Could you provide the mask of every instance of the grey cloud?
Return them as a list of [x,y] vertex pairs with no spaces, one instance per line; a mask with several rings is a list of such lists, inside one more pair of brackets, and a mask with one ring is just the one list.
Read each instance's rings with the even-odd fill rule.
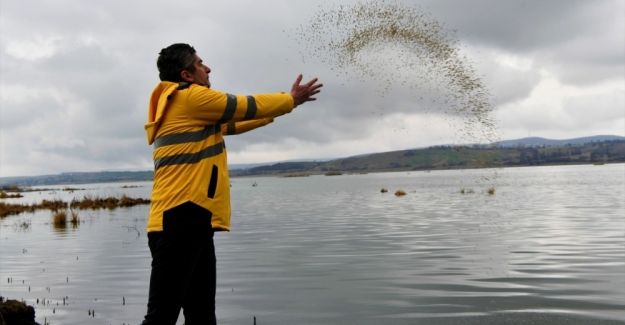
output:
[[596,126],[600,126],[611,123],[616,120],[625,119],[625,111],[622,109],[625,108],[625,93],[617,90],[599,94],[572,97],[565,100],[563,104],[565,111],[578,123],[577,127],[586,128],[590,128]]
[[2,101],[2,110],[0,113],[0,125],[3,130],[8,130],[23,127],[34,122],[34,121],[52,118],[62,107],[51,97],[45,94],[26,101]]
[[591,29],[600,30],[600,24],[589,24],[593,18],[585,14],[590,6],[601,6],[607,14],[611,9],[610,4],[616,2],[607,0],[591,2],[580,0],[552,1],[532,0],[519,1],[511,0],[480,0],[466,1],[460,0],[440,1],[431,0],[417,3],[431,13],[433,18],[446,23],[450,28],[458,30],[458,36],[470,43],[515,51],[531,51],[563,42]]
[[625,11],[625,3],[617,0],[585,1],[578,0],[568,1],[527,1],[495,0],[457,1],[429,1],[420,4],[423,8],[428,6],[434,18],[446,22],[449,27],[457,30],[461,41],[470,44],[494,48],[508,52],[531,57],[537,61],[537,66],[549,68],[554,66],[562,82],[579,85],[595,83],[603,80],[622,77],[625,72],[625,39],[622,34],[625,29],[625,16],[613,13]]
[[[118,59],[110,55],[105,54],[101,47],[94,44],[73,47],[68,50],[62,50],[57,52],[52,57],[40,60],[35,64],[35,68],[39,70],[41,69],[49,71],[51,73],[57,73],[61,72],[69,78],[80,78],[84,81],[91,81],[97,78],[98,75],[111,70],[119,64]],[[65,80],[59,80],[62,82]]]
[[[173,4],[165,1],[114,1],[101,2],[67,1],[24,3],[19,1],[3,2],[0,14],[0,79],[2,86],[21,86],[35,89],[54,89],[64,93],[69,102],[63,103],[51,95],[30,98],[21,102],[2,101],[0,124],[2,128],[2,165],[43,164],[34,157],[51,156],[49,166],[31,169],[58,171],[93,170],[126,166],[150,166],[151,148],[147,145],[143,128],[146,119],[149,94],[158,81],[155,60],[160,49],[174,42],[191,43],[212,69],[211,78],[215,89],[242,94],[288,91],[298,73],[318,77],[326,85],[317,102],[304,105],[269,126],[247,134],[226,139],[230,152],[243,152],[251,143],[279,143],[287,137],[322,146],[338,141],[366,139],[373,131],[394,126],[382,124],[384,116],[396,113],[418,116],[444,115],[444,107],[423,91],[411,91],[395,83],[385,98],[375,91],[385,86],[383,80],[349,81],[321,63],[303,62],[299,51],[303,50],[292,31],[319,10],[318,3],[279,1],[269,4],[260,1],[208,2],[185,0]],[[565,1],[457,0],[443,1],[409,1],[422,8],[450,28],[455,28],[461,43],[490,54],[476,55],[476,69],[497,98],[493,103],[497,108],[521,102],[529,96],[541,77],[541,69],[555,73],[562,82],[587,87],[608,79],[622,80],[625,73],[624,18],[614,8],[623,8],[622,1]],[[567,116],[555,122],[543,121],[538,113],[510,113],[520,126],[544,130],[574,128],[578,120],[589,120],[583,107],[602,98],[575,98],[565,103]],[[7,45],[16,40],[30,41],[37,37],[58,38],[57,50],[52,56],[33,61],[19,59],[7,54]],[[600,127],[619,111],[618,101],[605,100],[601,114],[583,127]],[[499,53],[532,61],[528,70],[513,69],[494,61]],[[447,138],[439,126],[430,126],[433,138]],[[356,0],[343,0],[336,4],[353,4]],[[8,144],[6,139],[24,139]],[[361,151],[368,152],[365,144]]]

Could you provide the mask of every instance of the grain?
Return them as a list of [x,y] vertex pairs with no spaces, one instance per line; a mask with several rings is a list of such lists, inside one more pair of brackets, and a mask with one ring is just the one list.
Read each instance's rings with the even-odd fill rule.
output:
[[[462,51],[455,31],[432,18],[430,14],[418,7],[387,0],[376,0],[349,5],[322,5],[317,13],[313,15],[308,24],[300,25],[295,31],[295,37],[303,47],[302,55],[305,62],[310,60],[326,65],[339,76],[345,75],[351,80],[377,83],[377,90],[380,96],[385,97],[393,87],[408,88],[415,103],[412,109],[418,113],[432,113],[442,115],[455,134],[449,136],[458,141],[485,149],[496,145],[500,139],[495,116],[490,102],[493,96],[481,77],[477,75],[472,62]],[[491,153],[487,150],[483,150],[477,162],[478,167],[494,167],[485,165]],[[497,178],[494,172],[489,178]]]

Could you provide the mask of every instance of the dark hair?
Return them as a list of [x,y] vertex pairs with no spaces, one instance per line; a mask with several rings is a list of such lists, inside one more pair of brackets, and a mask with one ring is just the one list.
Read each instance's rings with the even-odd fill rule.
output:
[[178,43],[162,49],[157,60],[157,67],[159,71],[159,77],[161,81],[181,82],[185,81],[181,78],[181,73],[184,69],[194,74],[195,68],[194,64],[196,51],[193,47],[187,44]]

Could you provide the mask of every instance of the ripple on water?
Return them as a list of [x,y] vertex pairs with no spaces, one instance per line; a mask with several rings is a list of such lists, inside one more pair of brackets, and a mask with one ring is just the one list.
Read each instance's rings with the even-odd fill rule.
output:
[[[218,263],[217,313],[221,324],[246,324],[256,316],[260,324],[414,324],[416,318],[420,324],[623,324],[625,320],[625,240],[624,165],[610,165],[598,170],[590,166],[506,169],[506,181],[492,198],[483,194],[461,195],[456,185],[467,175],[457,171],[375,174],[334,178],[318,176],[297,179],[259,178],[257,188],[235,178],[232,189],[233,205],[232,232],[215,234]],[[45,318],[53,324],[138,324],[146,308],[150,261],[145,232],[147,205],[112,211],[80,211],[83,222],[75,229],[54,230],[49,211],[0,219],[0,292],[11,299],[22,299],[35,306],[39,323]],[[401,198],[379,192],[381,187],[406,190],[408,194]],[[31,220],[31,227],[24,229],[14,226],[16,220]],[[37,305],[36,299],[50,300],[50,305]],[[96,310],[96,317],[88,316],[87,310]]]

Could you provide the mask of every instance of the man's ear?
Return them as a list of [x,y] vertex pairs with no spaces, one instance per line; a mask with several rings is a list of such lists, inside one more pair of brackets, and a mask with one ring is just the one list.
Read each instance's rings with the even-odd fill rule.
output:
[[189,83],[193,83],[194,82],[194,78],[193,74],[186,70],[182,70],[181,72],[181,76],[183,80]]

